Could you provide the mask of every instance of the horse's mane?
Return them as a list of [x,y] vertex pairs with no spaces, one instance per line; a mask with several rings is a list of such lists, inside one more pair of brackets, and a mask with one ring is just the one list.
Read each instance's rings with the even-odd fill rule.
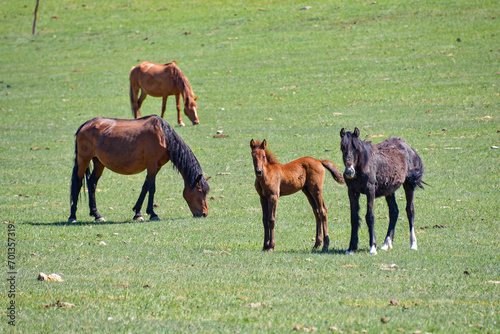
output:
[[[274,164],[280,163],[279,162],[279,161],[274,154],[270,149],[266,147],[265,150],[266,155],[266,159],[267,159],[269,163]],[[258,140],[256,140],[255,143],[256,146],[260,146],[261,144],[262,143]]]
[[184,103],[187,103],[187,99],[195,97],[194,96],[194,94],[188,80],[181,70],[177,67],[177,61],[173,61],[164,65],[171,66],[172,70],[172,75],[173,73],[175,83],[181,88],[182,94],[184,99]]
[[[159,116],[155,116],[162,126],[163,133],[167,143],[167,148],[169,152],[169,157],[172,162],[174,167],[181,173],[185,181],[189,183],[191,188],[196,187],[197,178],[203,174],[200,164],[192,151],[189,147],[170,125]],[[205,193],[209,193],[209,185],[203,176],[198,182]]]

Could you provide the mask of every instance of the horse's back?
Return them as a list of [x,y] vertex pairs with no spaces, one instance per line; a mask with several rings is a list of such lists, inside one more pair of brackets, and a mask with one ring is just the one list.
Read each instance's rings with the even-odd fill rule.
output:
[[391,137],[378,145],[378,153],[383,155],[386,159],[398,169],[398,175],[400,179],[404,179],[403,183],[407,182],[414,187],[420,184],[424,170],[422,160],[416,151],[412,148],[409,145],[406,141],[398,137]]
[[306,186],[310,188],[322,188],[325,175],[325,170],[321,162],[314,158],[305,156],[294,160],[288,163],[281,165],[281,173],[282,177],[281,186],[281,192],[284,194],[292,194],[302,189]]
[[165,163],[166,147],[166,142],[163,134],[161,121],[158,116],[147,116],[139,119],[124,119],[106,118],[98,117],[84,123],[77,135],[77,145],[79,154],[86,155],[85,159],[96,157],[108,168],[115,172],[122,174],[135,174],[141,172],[146,169],[149,162],[153,160]]

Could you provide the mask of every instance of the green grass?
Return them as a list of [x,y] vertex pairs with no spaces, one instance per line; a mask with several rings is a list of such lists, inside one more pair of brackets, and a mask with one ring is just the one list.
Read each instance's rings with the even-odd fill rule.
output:
[[[490,281],[500,281],[500,185],[499,146],[500,95],[499,91],[500,23],[497,1],[361,1],[309,2],[164,1],[102,2],[41,1],[36,36],[31,35],[34,1],[0,1],[0,115],[0,219],[16,225],[16,332],[285,332],[313,330],[328,332],[332,326],[343,332],[425,333],[499,332],[500,286]],[[196,154],[211,186],[208,218],[193,219],[182,197],[183,179],[168,165],[158,174],[156,198],[161,222],[132,223],[132,209],[145,175],[123,176],[106,170],[98,185],[97,204],[107,223],[95,223],[89,218],[86,198],[79,203],[78,224],[69,224],[69,185],[74,153],[74,133],[81,123],[96,116],[131,118],[128,90],[128,70],[142,60],[161,62],[177,60],[198,96],[200,125],[175,129]],[[350,130],[357,126],[363,135],[385,135],[371,139],[376,143],[389,136],[401,136],[420,153],[426,168],[426,190],[416,192],[415,202],[418,251],[410,252],[403,191],[396,193],[401,213],[393,250],[369,256],[366,223],[360,229],[360,252],[346,257],[350,231],[347,190],[327,176],[324,195],[329,212],[331,245],[329,253],[311,252],[315,227],[311,210],[302,193],[280,199],[277,210],[276,251],[262,253],[263,233],[260,204],[255,190],[249,140],[265,138],[282,163],[306,155],[341,163],[339,130],[343,127]],[[0,331],[13,331],[8,324],[7,243],[8,223],[0,225],[3,230],[0,294]],[[386,200],[375,201],[376,233],[381,244],[388,225]],[[61,274],[65,282],[47,284],[36,280],[39,272]],[[142,107],[142,114],[159,113],[161,100],[149,97]],[[176,124],[174,98],[168,100],[165,120]],[[59,300],[77,305],[70,309],[43,307]],[[212,138],[219,129],[230,138]],[[362,197],[362,217],[367,201]]]

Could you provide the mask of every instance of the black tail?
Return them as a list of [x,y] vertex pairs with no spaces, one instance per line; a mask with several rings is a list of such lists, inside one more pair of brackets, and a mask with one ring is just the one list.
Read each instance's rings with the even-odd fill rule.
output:
[[[70,194],[70,205],[72,206],[77,203],[82,184],[85,192],[85,183],[87,183],[91,173],[90,164],[85,173],[85,178],[81,180],[78,177],[79,164],[78,161],[78,149],[77,144],[75,139],[75,154],[74,165],[72,173],[71,181]],[[75,134],[75,137],[79,132],[85,123],[80,127]]]
[[135,119],[135,114],[133,106],[134,104],[134,95],[132,85],[131,79],[130,81],[130,99],[132,115]]
[[410,172],[406,179],[407,182],[414,188],[418,187],[422,189],[424,189],[423,184],[424,184],[428,186],[431,186],[422,180],[423,176],[423,168],[421,169],[416,169]]

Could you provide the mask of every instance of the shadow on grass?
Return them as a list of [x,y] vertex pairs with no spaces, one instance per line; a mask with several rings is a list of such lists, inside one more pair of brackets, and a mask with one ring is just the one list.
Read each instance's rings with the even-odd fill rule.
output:
[[[344,255],[347,249],[330,249],[327,251],[319,250],[315,250],[313,249],[308,251],[306,250],[283,250],[285,251],[276,250],[269,253],[273,253],[275,252],[279,253],[294,254],[312,254],[325,255],[334,254],[338,255],[339,254]],[[262,250],[261,250],[263,252],[267,252]]]
[[54,222],[25,222],[24,224],[35,226],[83,226],[94,225],[92,226],[100,225],[104,226],[105,225],[110,225],[133,224],[144,224],[160,222],[161,223],[170,222],[183,219],[181,218],[172,218],[170,219],[163,219],[159,221],[153,221],[147,220],[140,222],[131,220],[121,221],[106,221],[102,222],[92,221],[79,221],[75,223],[71,223],[66,221]]

